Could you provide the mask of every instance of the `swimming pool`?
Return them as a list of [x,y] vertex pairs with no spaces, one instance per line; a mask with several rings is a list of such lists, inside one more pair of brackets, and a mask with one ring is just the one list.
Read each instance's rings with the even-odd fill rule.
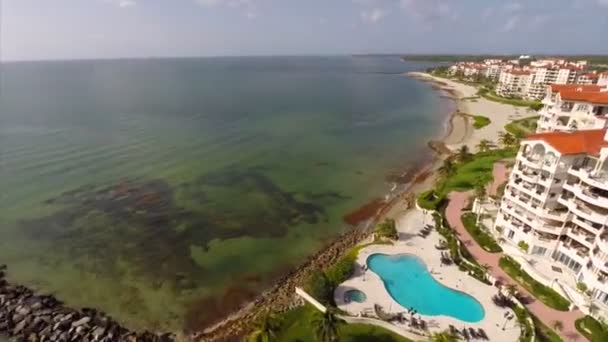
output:
[[351,301],[361,303],[365,302],[367,298],[365,294],[361,291],[357,290],[349,290],[344,293],[345,300],[348,302]]
[[411,255],[397,255],[373,254],[367,258],[367,266],[382,279],[386,289],[394,300],[406,308],[413,308],[421,314],[430,316],[445,315],[467,322],[478,322],[484,318],[484,309],[476,299],[467,294],[444,286],[436,280],[428,271],[425,264],[418,257]]

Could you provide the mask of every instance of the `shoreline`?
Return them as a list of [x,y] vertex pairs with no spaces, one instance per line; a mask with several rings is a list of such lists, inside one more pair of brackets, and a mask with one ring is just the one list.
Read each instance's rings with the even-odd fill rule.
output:
[[434,91],[438,92],[438,97],[450,99],[455,106],[450,108],[449,113],[439,113],[439,115],[446,115],[443,132],[427,143],[433,154],[428,159],[423,156],[410,167],[400,172],[396,179],[387,183],[395,185],[386,194],[385,199],[373,199],[345,216],[352,215],[356,218],[347,230],[333,239],[290,271],[277,278],[276,283],[249,301],[242,303],[239,307],[205,327],[194,329],[188,337],[196,341],[218,341],[246,335],[252,322],[267,310],[284,312],[299,304],[294,291],[294,286],[301,286],[313,270],[330,266],[342,257],[346,251],[368,239],[372,228],[383,219],[399,215],[415,206],[416,194],[432,187],[436,179],[436,169],[440,166],[444,156],[452,153],[450,147],[454,142],[467,144],[471,136],[469,126],[473,126],[466,117],[460,114],[466,106],[461,99],[465,94],[443,81],[423,73],[409,73],[404,76],[431,83]]
[[370,228],[385,219],[415,207],[416,194],[432,187],[436,179],[435,171],[441,164],[444,155],[451,153],[445,142],[454,139],[465,141],[467,136],[465,131],[461,130],[454,120],[459,117],[465,118],[459,115],[461,93],[456,89],[449,87],[447,83],[431,79],[412,76],[417,74],[409,73],[404,75],[434,84],[433,91],[440,91],[438,96],[450,99],[456,107],[447,114],[444,131],[437,140],[431,140],[427,142],[433,156],[428,160],[402,172],[400,177],[409,179],[398,184],[402,185],[401,189],[395,188],[388,191],[385,200],[379,204],[377,198],[371,201],[345,216],[353,215],[369,206],[376,210],[372,215],[355,226],[350,230],[332,240],[327,247],[322,248],[293,270],[279,279],[276,284],[253,300],[245,304],[240,308],[216,323],[190,335],[191,339],[198,341],[219,341],[233,337],[244,336],[249,328],[247,322],[253,322],[259,315],[267,310],[278,312],[287,311],[296,302],[294,288],[306,280],[311,271],[334,264],[348,250],[368,239],[371,232]]

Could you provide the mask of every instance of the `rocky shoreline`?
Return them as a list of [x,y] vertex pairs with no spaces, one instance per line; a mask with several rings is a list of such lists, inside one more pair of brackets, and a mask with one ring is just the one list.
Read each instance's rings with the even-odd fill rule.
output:
[[[336,239],[329,245],[310,257],[296,269],[278,279],[275,286],[263,293],[255,300],[247,304],[222,321],[198,333],[189,336],[194,341],[240,341],[248,332],[252,323],[262,314],[269,311],[282,313],[302,303],[295,294],[295,287],[303,285],[313,270],[325,268],[334,264],[348,250],[354,247],[370,236],[370,228],[383,217],[395,204],[404,201],[406,192],[385,203],[377,212],[374,218],[369,221],[365,226],[353,229]],[[408,208],[414,203],[407,203]]]
[[175,340],[175,336],[170,333],[160,334],[152,333],[147,331],[140,333],[132,331],[124,327],[102,312],[89,308],[83,308],[79,310],[66,307],[52,295],[41,295],[26,287],[9,283],[5,278],[6,265],[0,265],[0,335],[6,336],[13,341],[43,342],[48,341],[69,342],[67,341],[104,342],[124,341],[133,342],[171,342]]

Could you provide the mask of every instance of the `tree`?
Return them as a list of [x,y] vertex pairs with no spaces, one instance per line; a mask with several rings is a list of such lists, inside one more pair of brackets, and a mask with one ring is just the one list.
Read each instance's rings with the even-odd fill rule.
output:
[[505,286],[506,292],[507,292],[509,296],[514,296],[518,293],[518,289],[516,285],[512,284],[506,284]]
[[483,201],[485,199],[486,195],[486,189],[484,181],[481,179],[477,179],[475,182],[475,196],[481,201]]
[[333,342],[338,340],[338,334],[339,326],[345,324],[345,321],[337,317],[332,309],[328,308],[325,313],[320,311],[316,311],[312,318],[311,324],[314,330],[316,337],[319,342]]
[[558,331],[562,331],[563,327],[563,322],[558,320],[556,320],[552,322],[552,326],[554,330]]
[[467,145],[462,145],[458,150],[457,155],[457,159],[461,162],[465,162],[471,159],[471,154]]
[[397,240],[398,238],[398,233],[396,229],[396,225],[394,220],[393,219],[389,219],[387,218],[381,223],[376,226],[375,231],[377,237],[381,237],[386,238]]
[[499,135],[499,141],[503,146],[508,147],[516,146],[519,142],[518,140],[513,134],[509,133],[500,132]]
[[493,144],[490,140],[484,139],[482,139],[477,146],[478,151],[481,152],[485,152],[489,151]]
[[316,269],[318,270],[313,271],[306,284],[306,289],[310,294],[312,296],[319,301],[324,304],[331,304],[334,290],[334,288],[331,282],[323,271]]
[[445,159],[441,167],[439,167],[438,171],[441,176],[445,178],[449,177],[455,174],[456,172],[456,167],[451,159]]
[[460,337],[456,334],[448,331],[443,331],[445,332],[438,333],[434,333],[431,337],[431,341],[434,342],[453,342],[460,341]]
[[260,317],[254,324],[254,328],[252,332],[248,337],[248,341],[253,342],[263,342],[276,341],[277,339],[276,333],[280,330],[280,322],[273,313],[267,312]]

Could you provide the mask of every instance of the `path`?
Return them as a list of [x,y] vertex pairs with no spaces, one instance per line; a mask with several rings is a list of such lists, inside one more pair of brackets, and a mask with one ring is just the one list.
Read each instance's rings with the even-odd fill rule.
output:
[[564,324],[562,331],[555,331],[566,341],[587,341],[576,329],[574,324],[575,320],[584,316],[579,310],[565,312],[556,310],[547,306],[540,301],[535,299],[529,292],[511,279],[499,266],[499,260],[503,253],[489,253],[482,249],[471,236],[465,228],[461,221],[461,217],[468,198],[470,194],[463,192],[454,192],[449,195],[450,201],[446,210],[446,218],[449,224],[457,233],[461,241],[480,264],[486,264],[490,266],[489,272],[497,279],[501,280],[503,283],[508,281],[516,285],[519,292],[530,298],[530,303],[526,304],[527,309],[549,327],[552,327],[554,321],[560,321]]
[[500,162],[495,162],[493,168],[492,174],[493,178],[493,181],[488,189],[488,194],[491,196],[496,196],[499,187],[507,180],[507,176],[506,167],[504,163]]

